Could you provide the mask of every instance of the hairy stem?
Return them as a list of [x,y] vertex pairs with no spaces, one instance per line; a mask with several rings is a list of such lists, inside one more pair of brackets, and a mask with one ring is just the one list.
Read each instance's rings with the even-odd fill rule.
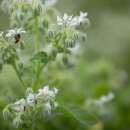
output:
[[16,63],[15,59],[12,63],[12,66],[14,70],[15,71],[17,76],[23,87],[25,87],[26,86],[23,80],[22,79],[18,69]]
[[[39,84],[39,81],[41,73],[42,70],[40,66],[40,62],[38,61],[37,60],[36,67],[36,78],[33,83],[33,86],[32,87],[34,91],[36,90]],[[35,20],[36,30],[35,28],[36,33],[36,37],[35,46],[35,53],[37,54],[38,53],[40,48],[39,41],[39,36],[38,23],[38,17],[36,17]]]
[[35,91],[36,90],[38,85],[39,85],[39,81],[42,69],[41,70],[40,64],[37,64],[37,65],[36,78],[33,84],[33,90]]

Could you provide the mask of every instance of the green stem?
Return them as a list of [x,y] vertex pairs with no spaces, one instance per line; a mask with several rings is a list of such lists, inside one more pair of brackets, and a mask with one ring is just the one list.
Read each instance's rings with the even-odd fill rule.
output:
[[39,63],[38,62],[37,67],[36,78],[33,84],[33,90],[36,91],[37,87],[39,84],[40,77],[42,70]]
[[39,42],[39,36],[38,23],[38,15],[35,19],[35,23],[36,29],[35,28],[36,33],[36,37],[35,41],[36,39],[35,43],[36,41],[35,46],[35,53],[37,53],[38,52],[40,47]]
[[[36,90],[38,86],[41,73],[42,70],[40,66],[40,63],[41,62],[37,61],[36,66],[36,78],[33,83],[32,87],[34,91]],[[36,37],[35,46],[35,53],[37,54],[38,53],[40,48],[39,41],[39,36],[38,23],[38,17],[35,18],[35,22],[36,30],[35,28],[36,33]]]
[[22,79],[18,69],[16,65],[16,61],[15,60],[12,62],[12,66],[14,70],[15,71],[17,76],[23,87],[27,86],[25,85],[23,80]]

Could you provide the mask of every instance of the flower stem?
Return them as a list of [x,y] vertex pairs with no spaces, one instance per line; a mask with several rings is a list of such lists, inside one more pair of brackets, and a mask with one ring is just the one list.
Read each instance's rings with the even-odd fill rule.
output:
[[38,85],[39,85],[39,81],[41,73],[41,71],[42,71],[39,63],[38,62],[37,67],[36,78],[33,84],[33,90],[35,91],[36,90]]
[[[40,62],[38,61],[37,60],[36,67],[36,78],[33,83],[32,87],[34,91],[36,90],[39,84],[39,81],[41,73],[42,70],[40,66]],[[38,15],[35,19],[36,30],[35,28],[36,34],[35,47],[35,53],[37,54],[38,53],[40,49],[39,40],[39,36],[38,23]]]
[[16,61],[14,60],[11,65],[12,65],[13,68],[16,73],[17,76],[23,87],[25,87],[26,86],[23,80],[22,79],[18,69],[16,63]]

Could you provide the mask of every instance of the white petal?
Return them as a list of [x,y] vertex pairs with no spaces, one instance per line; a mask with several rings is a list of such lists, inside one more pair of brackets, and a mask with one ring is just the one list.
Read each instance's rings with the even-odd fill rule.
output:
[[57,94],[59,90],[56,88],[54,88],[54,93]]
[[3,36],[4,32],[0,32],[0,37]]

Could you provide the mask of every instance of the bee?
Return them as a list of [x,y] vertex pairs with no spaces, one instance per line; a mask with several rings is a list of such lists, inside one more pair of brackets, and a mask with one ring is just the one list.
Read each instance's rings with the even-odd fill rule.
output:
[[20,42],[21,38],[21,35],[19,33],[15,35],[15,42],[16,44]]

